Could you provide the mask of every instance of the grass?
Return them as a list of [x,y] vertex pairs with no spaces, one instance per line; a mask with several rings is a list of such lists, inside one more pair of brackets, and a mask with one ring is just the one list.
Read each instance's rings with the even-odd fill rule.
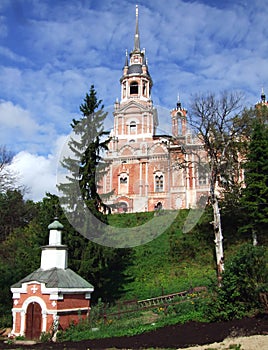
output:
[[[172,241],[178,241],[178,246],[184,239],[186,235],[181,231],[189,210],[180,210],[176,219],[168,230],[152,241],[146,244],[133,248],[133,257],[132,264],[126,269],[125,273],[129,278],[129,282],[123,286],[124,294],[124,299],[144,299],[175,292],[186,290],[193,286],[207,285],[211,278],[215,278],[215,269],[213,255],[212,251],[207,247],[194,259],[190,256],[185,259],[183,255],[177,257],[171,255],[172,247]],[[109,217],[109,224],[114,226],[127,227],[140,225],[152,218],[153,213],[137,213],[133,214],[123,214],[113,215]],[[186,255],[187,251],[182,254]]]
[[[167,294],[188,290],[192,287],[210,285],[212,280],[216,285],[216,276],[214,256],[214,246],[213,237],[210,232],[211,228],[207,222],[201,228],[197,225],[194,230],[188,233],[183,233],[182,229],[188,210],[181,210],[171,226],[161,235],[149,243],[132,248],[132,260],[125,270],[126,280],[122,286],[123,293],[120,301],[135,299],[141,300]],[[169,305],[165,311],[161,306],[150,309],[127,314],[119,319],[108,315],[116,310],[116,306],[111,305],[107,312],[107,322],[104,322],[103,318],[99,316],[101,304],[92,305],[91,320],[74,325],[64,332],[59,332],[58,339],[74,341],[119,336],[129,336],[139,334],[165,326],[180,323],[184,323],[191,320],[206,322],[206,299],[201,298],[174,305]],[[134,214],[119,214],[109,216],[109,224],[118,227],[131,227],[139,225],[152,219],[154,213],[136,213]],[[238,246],[230,245],[226,251],[227,258],[236,252]]]
[[[160,306],[153,307],[152,309],[143,310],[123,315],[120,318],[109,315],[109,310],[105,320],[101,317],[96,317],[88,321],[82,321],[77,325],[72,325],[69,329],[62,333],[60,331],[57,339],[60,341],[76,341],[90,339],[94,339],[124,336],[132,336],[160,328],[169,325],[180,323],[184,323],[190,320],[201,321],[206,321],[203,311],[203,306],[204,300],[201,302],[190,300],[185,301],[185,302],[174,305],[169,304],[164,313],[164,308]],[[92,312],[94,315],[94,306]]]
[[[198,226],[192,231],[186,234],[182,232],[183,223],[188,212],[184,210],[179,212],[178,216],[169,229],[161,235],[149,243],[133,248],[132,264],[127,267],[125,274],[129,277],[127,282],[122,287],[124,292],[121,300],[138,299],[138,300],[150,298],[166,294],[184,291],[196,286],[209,286],[213,280],[216,285],[216,279],[213,236],[209,233],[210,227],[207,223],[201,230]],[[77,326],[72,327],[59,336],[59,340],[77,340],[103,338],[119,336],[130,336],[142,333],[169,325],[191,321],[208,321],[206,314],[207,307],[205,299],[201,298],[174,305],[169,305],[164,311],[162,307],[158,307],[145,311],[129,313],[119,319],[109,316],[109,312],[115,312],[116,307],[112,306],[110,310],[106,310],[107,314],[106,322],[100,317],[95,317],[89,322],[82,322]],[[139,213],[137,214],[120,214],[109,217],[110,222],[113,226],[128,227],[142,224],[152,218],[152,213]],[[227,252],[227,256],[234,254],[237,249],[231,245]],[[234,344],[234,349],[240,349],[239,345]],[[90,314],[94,315],[94,305]],[[205,227],[206,232],[202,231]]]

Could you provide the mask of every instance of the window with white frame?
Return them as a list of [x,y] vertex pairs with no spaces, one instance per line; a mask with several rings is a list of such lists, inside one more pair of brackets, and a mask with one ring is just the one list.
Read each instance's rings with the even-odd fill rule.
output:
[[129,178],[128,174],[124,172],[119,175],[118,188],[118,193],[122,194],[126,194],[128,191]]
[[135,121],[131,121],[129,127],[130,134],[136,134],[137,130],[137,125]]
[[156,173],[155,176],[155,192],[163,192],[164,188],[164,177],[162,173]]
[[128,180],[128,179],[127,175],[121,175],[120,178],[120,184],[127,184]]
[[200,186],[203,186],[207,184],[207,174],[206,167],[202,165],[201,164],[198,168],[198,182]]

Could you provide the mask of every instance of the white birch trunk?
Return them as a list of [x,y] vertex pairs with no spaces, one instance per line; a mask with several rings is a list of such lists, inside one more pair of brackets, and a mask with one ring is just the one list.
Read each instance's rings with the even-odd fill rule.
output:
[[213,226],[215,238],[214,243],[215,241],[215,248],[217,267],[218,283],[221,284],[222,273],[224,270],[224,259],[223,242],[223,238],[221,225],[220,208],[219,210],[218,200],[216,196],[214,194],[213,198],[214,197],[212,202],[214,219],[213,224]]
[[255,230],[253,228],[252,232],[253,246],[257,246],[258,245],[257,234]]

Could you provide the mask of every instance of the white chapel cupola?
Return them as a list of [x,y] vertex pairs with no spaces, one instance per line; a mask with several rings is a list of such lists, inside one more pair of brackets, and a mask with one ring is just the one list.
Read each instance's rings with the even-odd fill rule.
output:
[[48,270],[53,268],[66,269],[67,267],[67,246],[62,244],[62,235],[63,225],[56,219],[48,226],[49,232],[49,244],[42,247],[41,264],[40,268],[44,270]]

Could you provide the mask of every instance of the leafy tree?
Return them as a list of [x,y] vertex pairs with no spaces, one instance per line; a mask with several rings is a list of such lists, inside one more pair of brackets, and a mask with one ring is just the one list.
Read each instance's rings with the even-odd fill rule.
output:
[[254,246],[247,244],[242,244],[235,256],[234,256],[227,261],[223,275],[221,288],[217,288],[215,296],[208,308],[209,317],[213,320],[226,320],[243,317],[245,313],[260,306],[259,292],[263,287],[267,286],[268,280],[267,257],[267,251],[264,247]]
[[209,180],[210,202],[213,209],[213,228],[215,239],[215,247],[217,266],[218,279],[220,283],[222,273],[224,269],[224,261],[223,238],[219,200],[223,195],[226,190],[230,191],[239,180],[240,168],[240,157],[243,150],[243,141],[248,131],[248,127],[250,118],[248,114],[242,113],[241,102],[242,97],[240,94],[223,92],[218,98],[212,93],[195,97],[192,104],[190,112],[190,124],[196,134],[200,138],[200,142],[203,146],[206,155],[207,169]]
[[11,307],[12,297],[10,290],[10,286],[36,269],[40,266],[40,248],[38,236],[41,230],[41,226],[33,222],[22,228],[17,228],[12,231],[4,242],[0,246],[0,287],[1,291],[0,296],[0,311],[2,308],[2,312],[10,312]]
[[[253,239],[253,244],[257,245],[257,235],[262,235],[267,232],[268,228],[268,148],[268,127],[264,120],[257,115],[257,118],[254,124],[250,143],[246,161],[244,165],[245,173],[245,187],[242,192],[241,204],[244,212],[244,224],[241,230],[251,232]],[[266,117],[268,114],[268,110],[266,106]]]
[[36,206],[33,202],[29,200],[25,201],[23,198],[23,194],[18,190],[7,190],[6,192],[0,193],[0,242],[4,240],[12,233],[14,229],[21,227],[25,227],[32,219],[36,214]]

